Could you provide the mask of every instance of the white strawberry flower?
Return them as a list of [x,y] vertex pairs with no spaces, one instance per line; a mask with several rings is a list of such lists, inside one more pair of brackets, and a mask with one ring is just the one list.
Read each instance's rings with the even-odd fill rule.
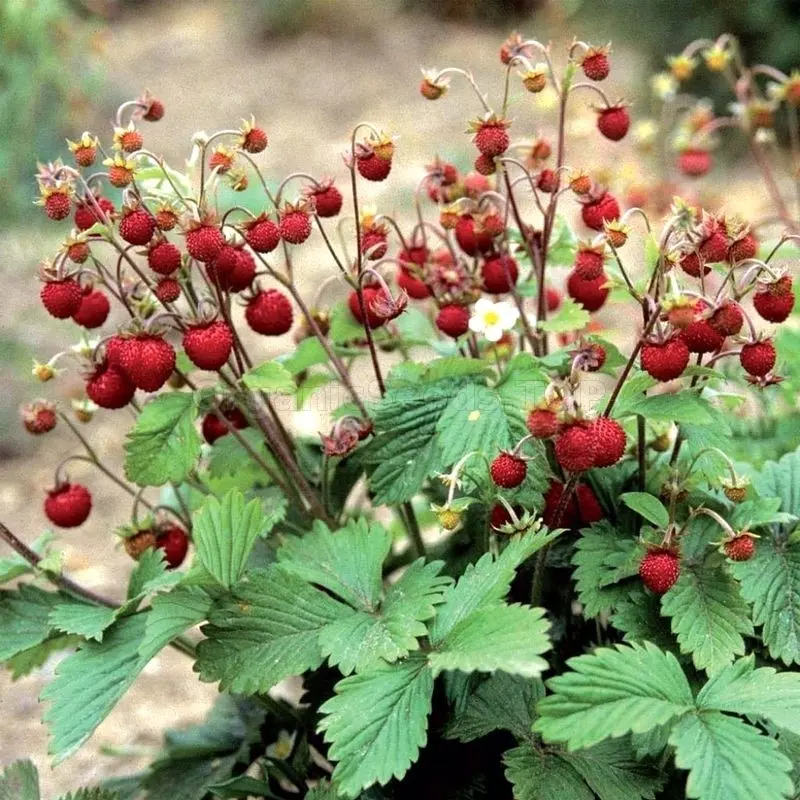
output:
[[517,307],[506,301],[494,302],[486,298],[481,298],[475,303],[472,316],[469,321],[469,327],[473,332],[482,334],[490,342],[496,342],[500,340],[504,332],[512,329],[520,317]]

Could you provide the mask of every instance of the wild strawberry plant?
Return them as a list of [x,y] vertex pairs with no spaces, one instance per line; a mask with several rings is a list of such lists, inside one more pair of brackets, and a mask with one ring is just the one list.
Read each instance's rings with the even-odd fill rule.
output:
[[[734,116],[698,119],[697,107],[677,92],[663,94],[676,127],[659,131],[682,174],[697,178],[710,168],[711,133],[738,127],[764,174],[777,217],[744,220],[676,195],[665,215],[628,208],[587,170],[566,136],[568,114],[586,96],[596,101],[597,136],[624,141],[632,112],[601,89],[613,70],[609,48],[575,42],[560,61],[539,42],[513,34],[500,49],[506,81],[497,103],[461,68],[424,72],[420,94],[438,101],[463,79],[479,102],[471,123],[474,170],[434,158],[414,192],[413,221],[362,210],[371,183],[391,179],[396,142],[365,122],[351,132],[342,181],[299,173],[276,181],[267,132],[254,122],[194,139],[188,171],[176,170],[147,148],[146,125],[163,117],[164,106],[149,94],[120,107],[109,146],[89,131],[70,144],[75,164],[47,163],[37,174],[44,212],[69,230],[57,255],[41,265],[41,301],[48,313],[86,329],[78,345],[33,367],[48,382],[72,359],[84,377],[86,395],[69,410],[43,399],[25,406],[23,422],[33,435],[68,425],[82,450],[58,465],[42,511],[56,528],[77,528],[92,516],[92,488],[69,478],[71,460],[88,461],[133,501],[116,534],[134,562],[121,603],[98,596],[62,572],[48,537],[28,545],[4,524],[0,533],[16,554],[0,563],[3,582],[23,578],[0,598],[0,656],[18,677],[55,652],[67,650],[42,696],[55,764],[81,747],[152,658],[169,645],[188,656],[200,680],[219,684],[221,697],[205,724],[171,734],[149,771],[77,795],[84,798],[430,798],[794,798],[800,764],[800,559],[800,450],[769,461],[757,435],[734,461],[734,417],[743,409],[768,408],[766,427],[794,410],[796,334],[774,337],[795,306],[791,274],[776,263],[793,245],[799,227],[770,159],[766,107],[796,119],[798,80],[765,66],[747,67],[731,37],[693,44],[670,62],[672,82],[687,78],[699,58],[729,81],[738,101]],[[345,402],[326,410],[317,439],[294,434],[277,407],[282,394],[302,405],[313,392],[339,385]],[[545,90],[557,97],[558,126],[529,142],[511,119],[511,103]],[[127,425],[123,475],[99,457],[82,428],[97,414],[114,414]],[[331,277],[311,301],[298,289],[296,256],[315,242],[329,256]],[[38,798],[36,768],[18,762],[2,778],[3,797]],[[259,356],[261,337],[285,337],[281,356]],[[260,189],[258,209],[235,202],[251,182]],[[366,395],[353,369],[370,369],[377,391]],[[600,337],[610,304],[622,321]],[[335,281],[348,293],[341,303],[327,302]]]

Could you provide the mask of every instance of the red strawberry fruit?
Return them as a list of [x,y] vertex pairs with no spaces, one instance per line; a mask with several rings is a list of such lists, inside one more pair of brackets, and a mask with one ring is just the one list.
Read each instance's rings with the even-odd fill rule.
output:
[[618,104],[603,108],[598,110],[597,126],[602,135],[606,138],[613,141],[618,141],[625,137],[630,127],[630,116],[626,105]]
[[518,280],[518,267],[516,261],[508,255],[496,255],[486,260],[481,267],[481,274],[483,282],[483,287],[486,292],[497,295],[508,293]]
[[752,233],[747,232],[731,243],[727,252],[727,261],[732,264],[735,264],[748,259],[754,258],[757,253],[757,243]]
[[716,309],[708,321],[709,325],[718,333],[723,336],[733,336],[738,334],[742,329],[744,322],[744,317],[740,307],[734,300],[726,300]]
[[560,425],[558,418],[555,412],[549,408],[533,408],[528,414],[526,418],[526,426],[531,435],[537,438],[544,439],[552,437],[558,432]]
[[57,221],[63,220],[69,215],[71,208],[71,198],[68,190],[65,187],[61,189],[55,189],[48,193],[44,199],[43,205],[46,215],[51,219]]
[[793,309],[795,302],[795,298],[792,288],[792,280],[789,275],[785,275],[772,283],[761,285],[753,295],[753,305],[760,316],[769,322],[778,323],[785,321]]
[[185,240],[187,249],[192,258],[203,263],[207,263],[215,259],[225,244],[225,239],[219,227],[206,223],[202,223],[189,228],[185,233]]
[[172,274],[181,267],[181,253],[178,247],[174,244],[165,240],[157,242],[148,249],[147,255],[148,265],[150,269],[159,274],[167,276]]
[[[371,286],[363,287],[363,300],[366,311],[366,315],[369,327],[372,329],[380,328],[388,319],[375,311],[374,306],[375,300],[381,296],[385,296],[385,289]],[[348,298],[348,306],[355,319],[361,324],[364,325],[364,317],[359,299],[358,292],[352,291]]]
[[141,333],[127,340],[120,354],[120,364],[125,372],[136,387],[148,392],[155,392],[164,385],[174,370],[176,357],[173,347],[161,337],[147,333]]
[[585,76],[591,80],[596,81],[602,81],[607,77],[610,71],[610,65],[607,48],[589,48],[581,63],[581,67]]
[[44,400],[38,400],[26,405],[22,409],[22,418],[24,426],[29,433],[36,435],[40,435],[48,432],[54,429],[57,423],[56,408],[54,404]]
[[65,482],[48,491],[44,504],[44,510],[47,517],[53,524],[63,528],[71,528],[80,526],[89,516],[92,506],[92,497],[86,487],[80,484]]
[[232,350],[234,342],[233,334],[227,323],[221,320],[216,320],[206,324],[190,325],[183,336],[183,347],[188,357],[198,368],[211,371],[215,371],[219,369],[227,362]]
[[527,464],[525,460],[506,451],[502,451],[492,462],[490,468],[490,474],[493,481],[497,486],[504,488],[514,488],[520,485],[524,481],[527,474]]
[[690,352],[699,354],[714,352],[718,350],[723,346],[725,337],[721,334],[711,325],[709,320],[700,318],[693,321],[681,331],[680,336],[687,346]]
[[591,281],[595,279],[603,273],[605,259],[602,245],[598,247],[586,246],[581,246],[577,249],[575,261],[573,267],[574,272],[578,274],[582,280]]
[[[79,230],[84,231],[90,228],[96,223],[102,221],[100,216],[97,212],[92,204],[87,202],[76,205],[74,216],[75,225]],[[102,212],[109,216],[115,214],[115,206],[107,197],[99,196],[94,198],[96,204]]]
[[58,319],[66,319],[78,312],[82,304],[83,296],[82,289],[75,279],[69,277],[59,280],[45,280],[39,293],[42,303],[50,315]]
[[87,396],[99,407],[113,410],[123,408],[133,399],[136,388],[123,370],[117,365],[110,363],[107,355],[106,360],[97,366],[87,379],[85,388]]
[[626,435],[619,423],[602,415],[591,423],[590,431],[595,440],[594,466],[600,468],[612,466],[618,462],[625,453],[626,445]]
[[582,220],[587,227],[599,231],[603,230],[603,222],[619,219],[620,213],[620,209],[617,201],[609,192],[604,192],[602,195],[583,204],[581,211]]
[[673,549],[660,547],[650,549],[639,564],[639,575],[644,585],[656,594],[663,595],[673,586],[678,579],[680,572],[680,561],[677,553]]
[[560,519],[556,519],[557,512],[563,496],[564,484],[553,479],[544,497],[545,505],[542,516],[545,523],[549,528],[560,527],[576,529],[588,526],[604,518],[603,510],[591,488],[583,484],[577,484],[573,495],[567,503]]
[[479,251],[488,251],[493,246],[493,240],[491,234],[475,221],[471,215],[466,214],[459,217],[455,227],[455,237],[460,248],[468,255],[474,255]]
[[254,331],[263,335],[278,336],[286,333],[291,329],[294,317],[292,306],[288,298],[278,290],[270,289],[265,291],[259,290],[248,303],[245,312],[245,316],[248,324]]
[[603,272],[597,277],[591,280],[585,280],[576,272],[572,269],[567,280],[567,292],[571,298],[581,305],[586,311],[593,312],[599,310],[605,303],[610,291],[606,285],[609,277]]
[[157,281],[154,289],[154,293],[158,300],[164,303],[171,303],[175,301],[180,297],[181,291],[181,286],[179,281],[168,277],[164,277]]
[[183,562],[188,550],[189,540],[185,531],[177,525],[168,525],[162,527],[158,536],[157,535],[155,546],[163,550],[168,569],[174,569],[180,566]]
[[288,209],[282,212],[280,216],[279,227],[280,236],[287,242],[291,244],[301,244],[307,240],[311,233],[311,223],[308,214],[305,210],[292,207],[288,207]]
[[740,562],[750,560],[754,554],[755,550],[755,545],[754,538],[746,533],[737,536],[725,542],[723,548],[725,555],[733,561]]
[[463,306],[455,304],[449,304],[441,307],[437,315],[435,320],[437,328],[448,336],[455,339],[464,334],[468,331],[470,315],[468,310]]
[[501,155],[509,148],[510,140],[507,130],[508,121],[492,116],[487,119],[473,123],[474,134],[473,141],[480,153],[488,157],[493,157]]
[[742,348],[739,357],[740,363],[745,370],[750,375],[760,377],[765,375],[771,371],[775,364],[776,360],[776,351],[773,343],[769,339],[746,344]]
[[125,209],[119,224],[119,233],[123,240],[132,245],[144,245],[150,242],[157,227],[155,219],[148,211],[141,207],[131,209]]
[[110,312],[110,304],[107,296],[100,290],[88,286],[83,289],[83,293],[80,307],[76,313],[72,315],[72,319],[79,325],[88,329],[94,329],[103,325],[107,318]]
[[677,160],[677,165],[680,172],[689,177],[700,177],[706,175],[710,170],[712,166],[712,158],[710,152],[703,149],[690,147],[685,149],[680,152]]
[[645,343],[642,348],[640,357],[642,368],[653,378],[660,381],[669,381],[681,376],[688,365],[690,354],[689,348],[680,336],[675,336],[663,343],[653,342]]
[[343,203],[343,197],[338,188],[334,185],[332,180],[327,180],[315,185],[306,187],[303,192],[306,197],[313,202],[315,211],[318,216],[322,218],[329,218],[338,215],[341,210]]
[[597,441],[590,424],[580,421],[563,427],[555,442],[555,457],[561,467],[569,472],[580,472],[592,468],[595,463]]
[[[204,416],[201,426],[203,436],[208,444],[213,445],[216,440],[229,433],[229,428],[216,413],[211,412]],[[248,427],[247,420],[238,408],[232,407],[224,412],[224,417],[234,429],[240,430]]]

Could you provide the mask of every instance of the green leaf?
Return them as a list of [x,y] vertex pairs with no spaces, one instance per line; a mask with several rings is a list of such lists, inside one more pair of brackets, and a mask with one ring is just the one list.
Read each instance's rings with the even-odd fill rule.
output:
[[207,619],[211,606],[211,598],[199,588],[180,586],[170,592],[156,596],[152,602],[151,609],[148,614],[145,632],[139,651],[143,653],[164,647],[177,636]]
[[255,541],[263,531],[263,511],[260,503],[255,499],[246,504],[244,496],[239,490],[231,490],[221,500],[210,495],[193,518],[193,538],[198,559],[213,577],[224,587],[229,588],[238,580],[242,573]]
[[249,389],[286,394],[294,394],[296,387],[292,374],[286,366],[276,361],[265,361],[244,373],[241,380]]
[[81,638],[73,635],[52,635],[40,644],[22,651],[6,661],[5,665],[10,673],[13,682],[43,666],[54,653],[69,649],[75,649],[81,642]]
[[[777,462],[769,462],[765,464],[761,472],[752,478],[753,487],[761,497],[778,497],[782,501],[779,510],[800,517],[800,449],[785,455]],[[795,524],[779,526],[775,532],[783,536],[794,530]]]
[[57,605],[50,613],[49,622],[53,628],[68,634],[76,634],[85,638],[102,641],[104,632],[116,619],[116,609],[74,601]]
[[[0,585],[7,583],[16,578],[33,572],[33,568],[29,562],[14,552],[10,557],[0,559]],[[36,538],[29,547],[38,555],[43,555],[54,538],[52,533],[48,532]]]
[[280,359],[280,363],[294,376],[318,364],[324,364],[328,362],[328,356],[321,342],[315,337],[310,337],[303,340],[292,353]]
[[575,546],[572,562],[576,568],[573,575],[585,618],[590,618],[609,611],[628,598],[630,586],[618,582],[637,574],[640,550],[635,540],[622,534],[607,521],[602,521],[581,532],[581,536]]
[[[698,425],[708,425],[714,421],[714,417],[709,409],[710,405],[707,400],[692,392],[684,391],[677,394],[664,394],[649,396],[639,394],[630,398],[625,409],[627,414],[639,414],[652,421],[676,421],[683,423]],[[620,416],[619,408],[614,416]]]
[[0,776],[0,800],[40,800],[39,781],[38,771],[33,763],[29,760],[20,760],[9,765]]
[[539,328],[550,333],[561,333],[579,330],[583,329],[588,323],[590,319],[590,314],[580,305],[570,298],[564,297],[557,311],[545,321],[539,322]]
[[503,758],[506,768],[505,774],[509,782],[514,786],[514,800],[595,800],[595,795],[578,772],[559,755],[543,751],[526,744],[506,752]]
[[125,445],[125,473],[128,480],[140,486],[159,486],[170,481],[179,483],[185,479],[195,464],[200,454],[200,437],[195,427],[197,411],[195,397],[191,393],[174,391],[162,394],[145,404],[133,428],[129,431]]
[[754,727],[740,720],[715,711],[707,711],[687,715],[677,723],[669,739],[670,744],[675,748],[675,766],[689,771],[685,796],[705,800],[782,800],[790,795],[793,789],[788,773],[792,763],[780,752],[776,741],[762,734]]
[[758,540],[755,555],[748,561],[731,564],[730,569],[740,583],[741,596],[752,605],[752,618],[755,625],[763,626],[761,633],[764,644],[768,647],[771,657],[788,665],[800,662],[800,544],[775,543],[769,536]]
[[52,628],[49,618],[50,613],[56,606],[67,598],[57,593],[46,592],[34,586],[22,584],[16,591],[0,591],[0,661],[4,661],[23,651],[38,645],[48,638]]
[[89,737],[127,690],[155,652],[139,654],[139,646],[144,635],[146,614],[136,614],[119,620],[106,634],[102,643],[88,641],[78,651],[61,662],[56,669],[56,678],[42,692],[40,699],[50,701],[50,706],[44,715],[44,721],[50,726],[51,736],[49,751],[54,757],[54,765],[59,763],[74,753]]
[[598,649],[592,654],[572,658],[567,662],[571,671],[550,680],[547,684],[552,694],[540,701],[537,710],[540,715],[533,728],[548,741],[565,741],[571,750],[589,747],[607,738],[621,736],[629,732],[642,733],[694,709],[694,701],[689,684],[676,658],[670,653],[662,651],[649,643]]
[[697,697],[697,706],[702,709],[711,709],[767,719],[774,725],[800,735],[800,674],[793,672],[777,672],[772,666],[754,669],[755,657],[750,655],[735,662],[719,672],[704,685]]
[[552,646],[547,635],[551,623],[544,617],[544,609],[517,605],[477,609],[452,628],[429,655],[428,659],[434,676],[445,670],[451,670],[492,672],[497,670],[529,677],[538,677],[549,665],[540,656]]
[[495,557],[491,554],[484,554],[476,564],[469,565],[456,584],[446,591],[433,623],[430,635],[432,646],[437,647],[457,625],[478,609],[500,606],[502,600],[508,592],[517,568],[533,554],[551,542],[560,532],[537,531],[513,538],[499,556]]
[[73,792],[61,796],[58,800],[119,800],[119,794],[115,791],[102,788],[83,788]]
[[333,775],[334,783],[341,793],[351,797],[375,783],[385,784],[393,777],[402,778],[427,741],[427,717],[430,712],[433,689],[433,678],[423,658],[413,658],[396,665],[379,665],[366,672],[345,678],[335,685],[336,694],[319,708],[323,716],[319,726],[330,746],[327,756],[337,763]]
[[649,641],[664,650],[673,650],[677,648],[675,638],[671,631],[669,620],[662,616],[659,596],[647,591],[640,585],[630,588],[624,599],[618,601],[610,620],[614,627],[625,634],[624,638],[625,642],[637,642]]
[[319,667],[323,658],[318,642],[318,634],[326,625],[352,612],[347,607],[280,567],[274,566],[264,570],[254,570],[248,579],[233,586],[229,597],[215,604],[202,631],[207,638],[198,645],[195,668],[205,682],[219,681],[222,690],[249,694],[268,691],[282,679]]
[[214,797],[227,798],[249,798],[255,796],[268,800],[279,800],[278,796],[270,792],[270,784],[266,782],[247,775],[240,775],[223,782],[210,786],[209,790]]
[[639,762],[627,741],[623,740],[611,740],[600,743],[591,748],[561,755],[584,779],[597,796],[603,800],[633,800],[633,798],[644,798],[652,800],[664,780],[655,769]]
[[356,321],[353,315],[350,311],[347,303],[341,302],[334,305],[330,312],[330,327],[329,334],[332,341],[337,344],[344,344],[364,338],[364,327]]
[[363,519],[349,521],[347,525],[334,533],[323,523],[317,520],[311,532],[301,537],[287,537],[278,553],[278,560],[284,569],[308,582],[324,587],[355,608],[371,612],[377,609],[382,593],[382,565],[391,547],[391,534],[378,523],[370,523]]
[[434,616],[436,603],[441,602],[443,590],[451,583],[450,578],[438,575],[443,562],[433,562],[426,564],[420,559],[411,564],[397,581],[389,589],[379,611],[373,612],[358,610],[330,624],[320,634],[319,640],[323,653],[344,675],[363,670],[378,660],[393,662],[420,648],[418,639],[428,633],[424,621]]
[[711,675],[733,661],[735,656],[745,654],[745,643],[741,635],[753,636],[753,627],[749,617],[749,609],[740,596],[738,584],[717,566],[708,565],[698,568],[684,568],[677,582],[662,598],[662,609],[664,614],[672,618],[672,631],[676,634],[682,653],[690,653],[696,668],[705,670]]
[[519,740],[530,738],[534,715],[534,706],[544,695],[544,687],[541,681],[498,671],[487,677],[467,699],[463,707],[455,712],[445,730],[445,736],[466,743],[487,735],[496,730],[510,730]]
[[167,569],[163,548],[149,548],[141,554],[131,575],[129,581],[126,606],[135,608],[140,600],[148,594],[173,585],[181,578],[181,573]]
[[565,218],[561,215],[557,215],[554,223],[547,254],[547,264],[567,266],[572,264],[574,260],[577,238]]
[[660,500],[651,494],[643,492],[626,492],[619,496],[622,502],[641,516],[653,524],[660,528],[666,528],[669,523],[669,514],[666,508]]
[[336,380],[334,377],[326,373],[315,373],[310,375],[297,387],[296,402],[295,408],[299,410],[303,409],[307,403],[315,393],[319,389],[330,384]]

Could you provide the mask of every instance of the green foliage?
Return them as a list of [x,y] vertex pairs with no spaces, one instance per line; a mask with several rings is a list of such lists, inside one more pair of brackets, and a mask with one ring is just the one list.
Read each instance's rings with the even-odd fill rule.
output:
[[140,486],[159,486],[169,481],[182,482],[194,466],[200,453],[200,437],[195,427],[197,411],[195,395],[185,392],[169,392],[160,395],[146,404],[133,427],[128,434],[125,446],[125,471],[127,479]]
[[0,777],[0,800],[40,800],[38,771],[31,761],[18,761],[8,766]]
[[249,389],[286,394],[292,394],[296,389],[292,374],[286,366],[276,361],[266,361],[247,371],[242,377],[242,381]]
[[666,528],[669,522],[669,513],[661,501],[652,495],[642,492],[628,492],[619,496],[623,503],[648,521],[660,528]]

